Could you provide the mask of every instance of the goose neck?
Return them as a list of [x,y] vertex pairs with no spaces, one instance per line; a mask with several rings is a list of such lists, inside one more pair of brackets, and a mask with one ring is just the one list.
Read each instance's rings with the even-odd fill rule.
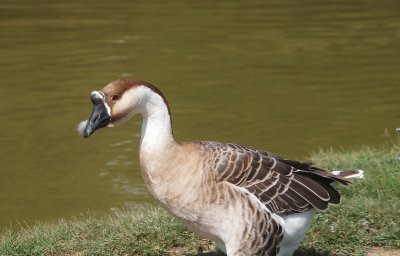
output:
[[172,130],[171,119],[168,107],[164,101],[159,97],[154,99],[150,99],[144,107],[142,112],[143,118],[141,137],[140,146],[140,154],[153,154],[162,153],[167,151],[172,148],[176,143],[174,139]]

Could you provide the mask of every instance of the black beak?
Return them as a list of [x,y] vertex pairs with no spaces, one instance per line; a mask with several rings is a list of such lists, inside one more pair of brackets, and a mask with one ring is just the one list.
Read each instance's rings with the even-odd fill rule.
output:
[[109,108],[107,104],[104,99],[104,95],[100,92],[93,92],[91,95],[91,99],[93,106],[93,111],[89,119],[86,127],[84,130],[83,134],[84,138],[88,138],[90,136],[98,129],[107,126],[110,122],[111,118],[109,112]]

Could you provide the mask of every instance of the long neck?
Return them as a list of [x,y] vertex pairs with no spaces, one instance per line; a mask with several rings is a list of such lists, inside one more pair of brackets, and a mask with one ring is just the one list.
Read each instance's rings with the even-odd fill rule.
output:
[[168,108],[166,104],[161,97],[157,93],[153,93],[147,96],[147,100],[143,107],[141,112],[143,116],[143,121],[142,126],[140,146],[140,152],[141,156],[145,154],[148,155],[155,155],[166,152],[175,146],[176,143],[174,139],[172,131],[171,120]]

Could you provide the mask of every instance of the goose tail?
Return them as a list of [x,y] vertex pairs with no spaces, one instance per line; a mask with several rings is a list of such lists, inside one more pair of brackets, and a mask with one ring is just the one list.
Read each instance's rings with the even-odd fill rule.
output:
[[364,171],[362,170],[335,170],[337,171],[332,171],[332,174],[336,175],[342,178],[349,179],[360,179],[364,178]]

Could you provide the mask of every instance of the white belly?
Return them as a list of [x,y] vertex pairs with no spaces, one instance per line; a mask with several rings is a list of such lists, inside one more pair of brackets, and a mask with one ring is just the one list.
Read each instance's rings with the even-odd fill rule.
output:
[[280,246],[280,250],[279,251],[278,256],[291,256],[294,252],[299,246],[311,224],[312,219],[315,213],[315,209],[312,209],[305,212],[300,213],[296,213],[284,216],[280,216],[283,218],[284,222],[283,226],[284,234],[283,240]]

